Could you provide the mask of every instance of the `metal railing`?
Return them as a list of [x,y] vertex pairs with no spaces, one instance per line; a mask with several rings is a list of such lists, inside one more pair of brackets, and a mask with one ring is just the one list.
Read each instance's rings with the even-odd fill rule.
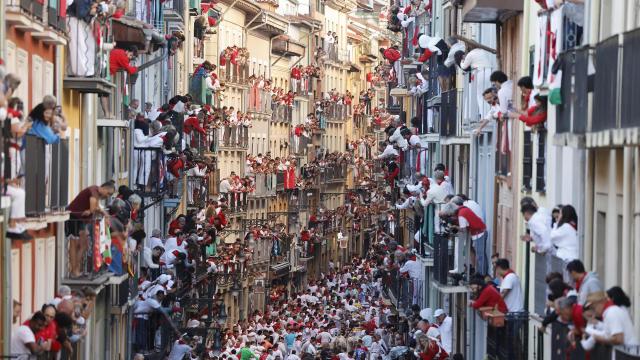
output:
[[222,66],[220,71],[221,79],[224,81],[232,83],[245,84],[249,77],[249,68],[248,64],[241,65],[239,64],[232,64],[231,61],[227,60],[225,66]]
[[285,172],[283,171],[278,171],[276,174],[276,188],[278,189],[282,189],[284,188],[285,178]]
[[300,155],[307,155],[308,145],[312,142],[310,138],[303,135],[299,136],[298,136],[294,134],[292,135],[291,136],[291,143],[292,145],[291,150],[293,154]]
[[[69,52],[67,71],[67,76],[78,77],[84,77],[97,79],[105,79],[110,82],[109,61],[109,50],[99,48],[96,40],[93,35],[91,26],[81,19],[70,16],[67,19],[67,31],[70,37],[68,46]],[[102,29],[100,43],[105,44],[114,43],[113,38],[111,20],[100,17],[98,20]]]
[[251,195],[256,197],[271,196],[275,195],[276,191],[275,180],[275,176],[271,174],[255,174],[254,179],[255,189]]
[[207,201],[208,197],[208,180],[206,176],[187,176],[187,206],[190,207],[202,208],[206,206]]
[[332,164],[320,169],[321,172],[325,175],[323,176],[324,182],[340,181],[344,181],[347,175],[347,164]]
[[567,51],[560,55],[563,60],[563,65],[561,93],[562,103],[556,106],[556,133],[565,133],[569,132],[577,134],[584,134],[587,127],[587,116],[588,106],[587,102],[588,88],[588,65],[590,48],[582,48]]
[[132,166],[133,186],[144,196],[150,196],[154,197],[161,196],[168,188],[166,174],[166,159],[162,148],[134,148]]
[[44,140],[34,135],[26,135],[24,157],[22,164],[23,169],[15,169],[24,173],[24,188],[26,193],[25,208],[27,216],[37,216],[52,211],[64,210],[68,203],[69,149],[68,140],[65,139],[56,144],[46,144]]
[[231,211],[236,212],[242,212],[246,210],[247,205],[248,193],[246,192],[230,192],[229,195],[230,199],[229,200],[229,206]]
[[487,358],[491,360],[525,360],[528,356],[528,340],[529,316],[527,312],[518,312],[514,313],[509,313],[505,314],[505,319],[503,327],[488,326],[487,333]]
[[248,127],[246,127],[239,125],[234,126],[226,125],[216,131],[218,136],[218,141],[219,147],[235,148],[239,148],[246,149],[248,145]]
[[440,136],[457,136],[457,120],[458,116],[457,105],[457,89],[454,89],[441,93],[440,124]]
[[108,235],[107,229],[108,225],[107,221],[103,218],[96,218],[90,217],[85,219],[77,217],[80,214],[72,214],[72,218],[65,222],[65,238],[64,242],[66,250],[64,276],[65,279],[82,279],[93,280],[107,273],[107,264],[103,253],[106,249],[110,249],[111,239]]
[[292,123],[293,115],[293,106],[291,105],[282,104],[277,101],[272,101],[271,106],[272,111],[271,116],[271,122],[279,122]]
[[209,150],[209,137],[208,133],[202,134],[194,130],[189,134],[183,134],[187,148],[188,148],[196,155],[202,155]]

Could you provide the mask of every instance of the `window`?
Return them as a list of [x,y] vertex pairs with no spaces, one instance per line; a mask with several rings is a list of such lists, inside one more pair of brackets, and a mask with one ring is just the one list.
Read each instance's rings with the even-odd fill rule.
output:
[[533,167],[532,156],[533,158],[533,145],[532,140],[531,131],[524,131],[523,157],[523,176],[522,191],[531,191],[531,182]]
[[547,134],[546,129],[542,129],[538,131],[538,152],[536,162],[536,192],[545,192],[546,186],[545,161],[546,151],[546,138]]
[[325,13],[325,7],[324,0],[316,0],[316,11],[323,14]]

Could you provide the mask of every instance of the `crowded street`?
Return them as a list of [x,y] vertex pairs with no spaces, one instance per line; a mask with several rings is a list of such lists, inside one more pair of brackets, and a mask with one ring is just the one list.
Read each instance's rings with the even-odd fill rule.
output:
[[0,359],[48,360],[640,360],[640,101],[640,70],[640,0],[2,0],[0,10]]

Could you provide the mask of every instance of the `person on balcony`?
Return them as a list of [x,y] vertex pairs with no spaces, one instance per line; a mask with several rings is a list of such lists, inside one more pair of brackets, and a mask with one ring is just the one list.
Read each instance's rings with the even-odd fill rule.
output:
[[[452,225],[449,227],[453,230],[458,229],[462,230],[467,229],[472,242],[473,247],[476,251],[477,259],[475,272],[479,274],[488,274],[488,268],[486,250],[487,235],[486,226],[483,220],[476,215],[472,210],[463,205],[457,205],[463,201],[458,198],[454,198],[442,208],[441,215],[448,216],[455,215],[457,218],[457,225]],[[455,252],[454,269],[449,272],[457,275],[464,265],[460,262],[463,260],[463,252],[466,245],[459,243],[464,239],[458,236],[458,241],[455,242]],[[470,271],[470,269],[465,270]]]
[[574,207],[570,205],[566,205],[561,208],[559,220],[554,226],[550,233],[550,238],[552,246],[554,247],[556,256],[561,259],[566,263],[579,258],[579,244],[577,228],[578,224],[578,220],[576,211]]
[[412,283],[412,300],[411,305],[419,303],[422,291],[422,284],[423,280],[422,274],[423,270],[421,264],[414,253],[411,253],[409,259],[400,267],[399,272],[403,275],[408,276]]
[[551,227],[551,216],[545,208],[539,207],[537,205],[533,199],[529,197],[526,197],[521,200],[521,208],[520,210],[527,224],[528,233],[522,236],[521,239],[528,242],[533,241],[531,248],[531,251],[547,257],[547,265],[550,266],[550,258],[548,258],[552,253],[553,249],[550,237]]
[[29,113],[29,118],[32,122],[32,125],[27,134],[36,136],[44,140],[46,144],[57,144],[60,140],[60,135],[55,134],[51,126],[54,116],[54,110],[56,106],[56,98],[50,95],[46,95],[41,103],[39,104]]
[[506,314],[508,311],[505,301],[496,288],[492,285],[486,283],[482,275],[478,274],[471,279],[469,283],[470,290],[475,298],[475,300],[470,301],[469,306],[476,310],[484,307],[489,308],[496,309],[502,313]]
[[503,298],[509,312],[519,312],[524,311],[524,298],[520,279],[516,273],[510,268],[509,259],[501,258],[496,260],[495,265],[496,275],[502,279],[500,283],[500,293]]
[[[613,346],[638,346],[640,343],[629,312],[627,309],[631,304],[628,298],[621,289],[611,292],[616,295],[613,299],[606,296],[613,290],[611,289],[606,292],[600,291],[592,293],[588,296],[584,307],[584,311],[592,310],[598,318],[602,319],[604,327],[604,334],[594,334],[593,337],[596,343]],[[616,302],[623,304],[622,306],[615,303]]]
[[109,181],[99,186],[91,186],[84,189],[73,199],[66,209],[70,214],[70,219],[65,223],[66,231],[66,235],[69,241],[69,252],[68,256],[69,264],[69,275],[72,277],[78,277],[82,274],[83,262],[86,258],[86,252],[89,247],[94,245],[89,243],[89,235],[93,228],[89,226],[94,216],[104,216],[108,214],[100,207],[100,201],[111,197],[116,190],[113,182]]
[[401,53],[400,53],[397,45],[387,48],[380,48],[379,50],[383,57],[391,66],[393,70],[393,75],[396,79],[399,87],[402,87],[404,82],[403,77],[401,74],[401,62],[400,64]]
[[578,293],[578,303],[584,304],[587,300],[589,294],[605,290],[596,272],[587,272],[581,260],[576,259],[569,262],[566,266],[566,270],[572,280],[575,289]]
[[499,110],[498,117],[501,121],[501,126],[500,130],[502,143],[498,145],[502,154],[507,154],[510,152],[512,140],[510,135],[511,133],[511,126],[508,121],[508,113],[513,110],[513,83],[504,72],[498,70],[491,73],[489,80],[491,83],[498,91],[497,93]]
[[540,95],[534,95],[535,106],[529,107],[526,112],[523,113],[515,111],[509,112],[508,116],[512,119],[518,119],[523,122],[530,127],[535,127],[544,123],[547,119],[547,97]]
[[34,358],[41,354],[50,350],[52,342],[50,340],[40,343],[36,341],[35,335],[45,328],[46,318],[44,314],[40,311],[33,313],[27,325],[22,325],[12,332],[10,346],[11,357],[22,360],[26,360]]

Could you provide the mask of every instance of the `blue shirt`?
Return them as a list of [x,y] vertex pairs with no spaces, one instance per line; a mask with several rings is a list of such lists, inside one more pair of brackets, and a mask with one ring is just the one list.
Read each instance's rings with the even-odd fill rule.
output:
[[48,144],[54,144],[59,143],[60,137],[54,133],[52,129],[42,121],[34,121],[31,128],[28,132],[28,134],[34,135],[44,140]]
[[289,348],[293,347],[295,341],[296,335],[295,333],[287,333],[284,338],[285,338],[287,348]]

